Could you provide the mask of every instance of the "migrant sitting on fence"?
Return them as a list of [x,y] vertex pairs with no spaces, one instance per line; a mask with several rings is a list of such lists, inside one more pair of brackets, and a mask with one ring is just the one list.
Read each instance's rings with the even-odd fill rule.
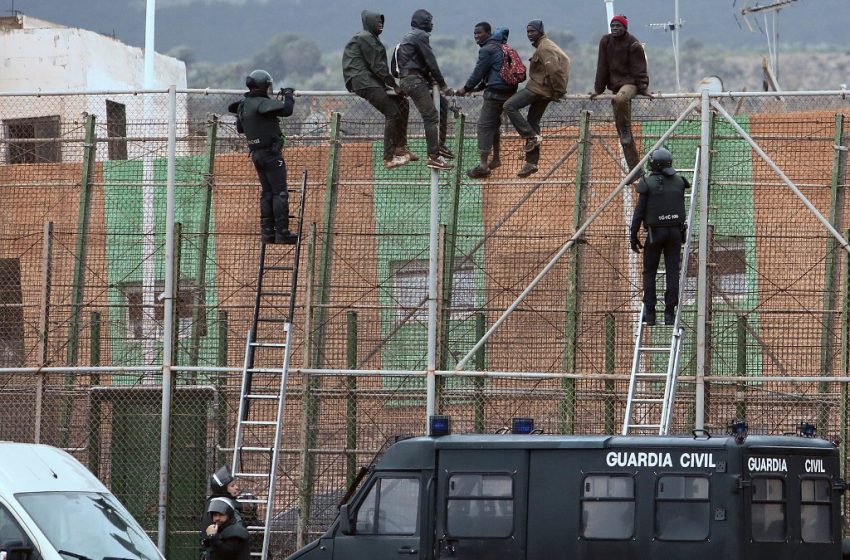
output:
[[[525,140],[524,149],[526,153],[524,167],[516,174],[520,177],[526,177],[538,171],[538,166],[542,136],[540,132],[540,122],[550,102],[562,98],[567,92],[570,68],[570,59],[563,50],[545,35],[543,21],[534,19],[527,24],[527,37],[536,49],[530,60],[528,82],[525,88],[515,94],[504,103],[504,110],[519,134]],[[527,118],[521,114],[520,109],[529,106]]]

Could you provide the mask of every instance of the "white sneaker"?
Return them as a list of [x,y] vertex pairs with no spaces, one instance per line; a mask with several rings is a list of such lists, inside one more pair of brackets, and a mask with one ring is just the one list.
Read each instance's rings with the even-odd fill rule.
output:
[[393,169],[407,164],[411,160],[405,155],[396,155],[390,160],[384,160],[384,164],[385,168],[389,169]]

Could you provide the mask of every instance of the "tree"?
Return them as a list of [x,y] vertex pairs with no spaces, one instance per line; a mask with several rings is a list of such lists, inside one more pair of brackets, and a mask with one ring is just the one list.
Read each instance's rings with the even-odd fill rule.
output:
[[316,73],[324,71],[321,60],[321,52],[317,45],[310,39],[294,33],[285,33],[272,38],[263,51],[256,54],[250,60],[252,67],[264,69],[270,73],[278,83],[283,83],[284,79],[293,75],[308,77]]

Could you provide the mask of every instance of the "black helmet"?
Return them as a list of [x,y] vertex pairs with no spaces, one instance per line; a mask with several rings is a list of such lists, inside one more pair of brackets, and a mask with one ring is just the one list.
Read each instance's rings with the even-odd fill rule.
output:
[[227,495],[227,487],[234,479],[234,478],[227,467],[223,466],[210,476],[210,490],[212,495]]
[[258,90],[267,92],[269,95],[273,90],[273,80],[271,75],[265,70],[258,69],[251,72],[246,79],[246,86],[251,90]]
[[211,499],[207,508],[207,512],[211,514],[214,513],[220,513],[226,515],[231,518],[233,517],[234,509],[233,503],[230,499],[222,497],[215,497]]
[[662,172],[667,175],[675,174],[676,170],[672,168],[673,158],[671,153],[667,148],[662,147],[656,149],[650,154],[649,165],[651,171]]

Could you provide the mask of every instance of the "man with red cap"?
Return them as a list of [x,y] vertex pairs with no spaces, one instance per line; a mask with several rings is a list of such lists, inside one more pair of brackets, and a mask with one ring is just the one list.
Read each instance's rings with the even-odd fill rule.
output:
[[[600,39],[594,90],[590,95],[591,100],[609,88],[615,95],[612,102],[615,123],[624,154],[630,170],[638,164],[640,159],[631,131],[631,100],[639,94],[651,97],[648,90],[649,82],[646,57],[643,47],[639,40],[628,32],[628,20],[625,15],[620,14],[613,17],[610,23],[610,34],[605,35]],[[644,174],[640,170],[632,180],[637,180]]]

